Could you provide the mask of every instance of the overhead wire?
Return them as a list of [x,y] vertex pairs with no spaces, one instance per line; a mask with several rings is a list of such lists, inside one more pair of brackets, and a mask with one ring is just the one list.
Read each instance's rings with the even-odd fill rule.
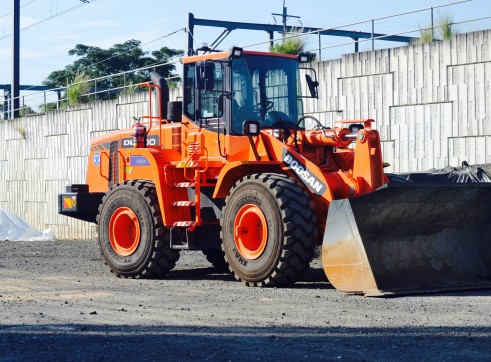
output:
[[[403,15],[416,13],[428,10],[429,8],[424,8],[410,11],[403,13],[399,13],[381,17],[359,21],[334,27],[328,27],[292,35],[283,37],[283,39],[296,38],[309,35],[316,34],[320,32],[328,31],[333,30],[344,28],[350,26],[363,24],[379,20],[382,20]],[[450,3],[433,6],[432,9],[437,9],[454,5],[470,2],[474,0],[461,0]],[[260,45],[268,44],[270,40],[244,46],[243,48],[248,48]]]
[[140,46],[144,46],[165,38],[175,34],[181,31],[185,31],[186,28],[181,28],[172,32],[157,38],[142,44],[138,46],[133,47],[123,52],[117,54],[110,57],[91,64],[90,65],[91,67],[98,64],[105,62],[114,58],[116,58],[124,54],[128,53],[137,48]]
[[[19,7],[22,8],[38,0],[31,0],[24,4]],[[0,20],[1,19],[8,16],[8,15],[12,14],[12,11],[9,12],[5,14],[0,16]]]
[[[175,56],[168,59],[168,62],[163,63],[157,62],[149,65],[145,67],[126,71],[97,78],[88,81],[97,80],[113,76],[117,76],[134,71],[150,69],[159,66],[174,64],[178,63],[179,60],[172,61],[176,58],[180,58],[180,56]],[[122,55],[130,52],[135,49],[139,47],[139,46],[136,46],[110,57],[88,65],[89,68],[96,65],[118,57]],[[167,34],[142,44],[140,45],[144,46],[165,38],[185,30],[185,28],[181,28],[179,29]],[[86,81],[79,83],[85,83]],[[79,84],[78,82],[73,84]],[[29,90],[30,88],[24,89]]]
[[[72,85],[101,80],[106,78],[119,76],[136,71],[146,70],[158,67],[159,66],[176,64],[180,62],[181,55],[177,55],[168,59],[168,61],[163,63],[157,62],[141,68],[135,69],[130,70],[106,76],[100,77],[77,83],[73,83]],[[180,28],[176,30],[142,44],[140,45],[143,46],[150,44],[178,33],[187,29],[185,28]],[[139,47],[140,46],[135,46],[125,51],[112,56],[89,65],[91,67],[96,65],[107,61],[127,53]],[[26,91],[31,89],[29,87],[23,90]]]
[[[384,19],[394,16],[402,15],[397,13],[396,15],[381,17],[376,19],[372,19],[349,24],[344,24],[346,25],[321,29],[285,37],[285,39],[312,34],[316,34],[321,31],[330,30],[338,28],[342,28],[347,26],[365,23],[369,21]],[[169,58],[169,61],[165,63],[156,63],[143,68],[136,69],[90,80],[91,81],[95,81],[106,78],[121,75],[135,71],[149,69],[168,64],[175,64],[179,61],[170,61],[179,56]],[[48,20],[74,10],[86,4],[87,3],[82,3],[82,4],[72,7],[54,15],[26,27],[20,30],[27,29]],[[181,28],[170,33],[157,38],[143,44],[141,45],[147,45],[159,40],[171,36],[183,30],[187,32],[189,31],[185,28]],[[94,63],[91,66],[99,64],[129,52],[136,48],[136,46],[126,51]],[[457,4],[468,2],[473,0],[463,0],[461,1],[457,1],[452,3],[433,7],[435,9],[441,7]],[[244,46],[243,48],[247,48],[268,43],[269,41]],[[192,33],[190,33],[193,43],[198,47],[197,42]],[[409,12],[411,13],[421,11],[426,9],[422,9]],[[32,0],[24,5],[25,6],[37,0]],[[324,47],[320,49],[325,49],[330,47]],[[92,3],[98,0],[91,0]],[[386,36],[376,37],[378,38],[382,38]],[[0,40],[4,39],[6,36],[0,39]],[[359,40],[360,42],[367,40]],[[346,44],[353,43],[351,42]],[[336,46],[342,45],[340,44]]]
[[[57,17],[65,14],[86,5],[91,4],[97,1],[98,0],[91,0],[91,2],[87,3],[82,3],[80,4],[64,10],[55,14],[40,20],[34,23],[24,27],[19,30],[22,31],[26,30],[43,23]],[[12,36],[12,34],[8,34],[1,37],[0,36],[0,40],[2,40]],[[32,2],[37,0],[31,0],[31,2]]]

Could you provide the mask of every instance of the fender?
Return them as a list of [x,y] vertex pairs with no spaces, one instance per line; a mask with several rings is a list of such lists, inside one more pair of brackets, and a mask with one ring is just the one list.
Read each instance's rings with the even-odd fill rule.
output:
[[281,166],[285,171],[289,175],[300,181],[310,193],[317,195],[324,199],[328,203],[334,199],[332,189],[319,167],[301,155],[292,147],[286,145],[279,140],[262,131],[261,135],[271,158],[281,161]]
[[218,177],[218,181],[212,198],[225,198],[230,192],[230,191],[237,181],[246,176],[259,173],[272,173],[285,174],[279,162],[275,161],[259,161],[255,162],[241,161],[235,161],[227,164],[223,167]]

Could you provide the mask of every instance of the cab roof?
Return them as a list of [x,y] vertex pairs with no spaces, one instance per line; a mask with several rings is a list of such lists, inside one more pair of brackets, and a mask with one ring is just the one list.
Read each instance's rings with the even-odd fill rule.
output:
[[[182,58],[182,63],[185,64],[194,63],[200,61],[220,59],[228,58],[230,55],[230,51],[221,51],[223,52],[218,52],[191,56],[187,56]],[[297,55],[277,53],[270,52],[250,51],[244,51],[243,54],[253,55],[257,55],[269,57],[277,57],[286,58],[297,59]]]

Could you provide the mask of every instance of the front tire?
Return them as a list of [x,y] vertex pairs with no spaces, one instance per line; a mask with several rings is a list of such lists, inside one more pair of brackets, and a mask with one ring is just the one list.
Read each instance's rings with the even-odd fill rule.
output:
[[235,277],[250,286],[284,286],[292,284],[297,281],[308,267],[313,257],[314,247],[317,230],[316,219],[312,204],[307,193],[291,178],[276,174],[253,174],[238,181],[225,201],[221,223],[222,248],[227,262]]
[[179,251],[170,248],[170,232],[163,226],[161,213],[154,185],[150,182],[131,180],[115,186],[105,195],[99,208],[97,219],[97,227],[99,243],[101,254],[112,272],[119,277],[136,278],[155,278],[164,276],[174,267],[179,257]]

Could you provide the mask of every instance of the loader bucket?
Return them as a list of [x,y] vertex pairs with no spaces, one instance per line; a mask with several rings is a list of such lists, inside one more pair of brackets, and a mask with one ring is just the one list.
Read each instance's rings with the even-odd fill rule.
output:
[[333,287],[345,292],[361,293],[367,296],[377,296],[391,294],[404,294],[465,289],[491,288],[491,184],[408,185],[404,184],[389,184],[373,192],[356,198],[333,201],[330,205],[322,250],[322,258],[324,270]]

